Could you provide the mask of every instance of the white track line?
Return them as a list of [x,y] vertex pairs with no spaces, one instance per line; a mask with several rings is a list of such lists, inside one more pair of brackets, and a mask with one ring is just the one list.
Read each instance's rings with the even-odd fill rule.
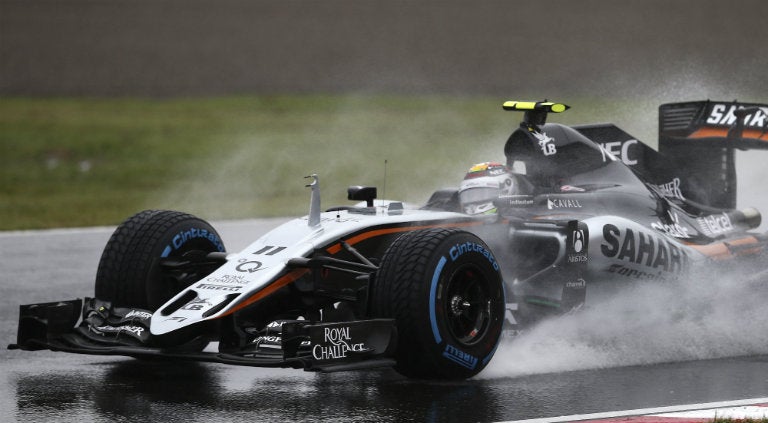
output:
[[528,423],[567,422],[636,416],[655,415],[666,413],[674,413],[731,407],[745,406],[768,403],[768,398],[754,398],[750,399],[718,402],[694,404],[630,410],[565,416],[508,421],[498,423]]

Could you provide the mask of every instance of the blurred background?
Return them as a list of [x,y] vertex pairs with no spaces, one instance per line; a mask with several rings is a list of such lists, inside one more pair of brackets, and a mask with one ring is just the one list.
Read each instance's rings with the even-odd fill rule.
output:
[[611,121],[655,147],[658,105],[665,102],[710,99],[767,102],[765,79],[768,3],[763,0],[602,0],[494,1],[324,0],[320,1],[210,0],[0,0],[0,229],[111,225],[144,208],[176,208],[214,219],[304,214],[309,203],[302,176],[320,173],[325,207],[344,202],[347,185],[378,185],[381,195],[420,203],[436,188],[456,185],[472,162],[503,159],[502,145],[521,117],[501,110],[503,100],[556,100],[574,107],[556,120],[569,124]]

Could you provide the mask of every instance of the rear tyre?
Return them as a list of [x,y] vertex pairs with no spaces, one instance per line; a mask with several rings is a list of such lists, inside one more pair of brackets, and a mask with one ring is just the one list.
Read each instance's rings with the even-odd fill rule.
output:
[[384,254],[381,265],[375,277],[373,303],[373,313],[379,317],[395,318],[398,332],[398,345],[396,353],[396,370],[407,377],[446,379],[462,379],[472,377],[481,371],[490,360],[500,339],[505,310],[503,284],[499,267],[487,245],[475,235],[463,231],[437,228],[408,233],[397,239]]
[[207,275],[193,274],[173,275],[162,270],[161,261],[165,259],[181,258],[186,255],[198,255],[218,251],[224,252],[224,246],[219,235],[209,223],[192,215],[176,211],[154,210],[145,210],[131,217],[118,226],[104,248],[98,268],[95,285],[95,296],[100,299],[110,301],[116,306],[131,307],[154,310],[195,281]]

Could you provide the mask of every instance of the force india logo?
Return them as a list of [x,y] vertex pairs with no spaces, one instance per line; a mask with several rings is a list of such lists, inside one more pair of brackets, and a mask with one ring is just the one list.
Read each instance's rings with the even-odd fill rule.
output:
[[328,360],[346,358],[349,352],[360,352],[365,350],[365,343],[354,343],[350,335],[350,327],[334,327],[332,328],[324,328],[323,336],[325,344],[316,344],[312,349],[313,357],[317,360]]

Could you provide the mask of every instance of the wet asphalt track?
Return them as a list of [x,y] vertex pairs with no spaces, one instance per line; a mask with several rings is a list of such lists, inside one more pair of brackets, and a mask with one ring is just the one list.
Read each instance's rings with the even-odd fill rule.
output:
[[[210,364],[159,362],[144,362],[132,359],[55,353],[0,350],[0,415],[4,421],[234,421],[500,421],[761,397],[768,396],[768,355],[554,373],[535,373],[512,377],[485,377],[463,382],[428,382],[407,380],[388,370],[355,373],[313,374],[295,370],[247,368]],[[92,294],[92,284],[101,250],[111,232],[111,228],[0,234],[0,283],[2,287],[0,339],[4,345],[15,342],[18,304],[74,298]],[[238,250],[279,220],[262,220],[216,224],[230,250]],[[505,359],[502,350],[494,360]]]

